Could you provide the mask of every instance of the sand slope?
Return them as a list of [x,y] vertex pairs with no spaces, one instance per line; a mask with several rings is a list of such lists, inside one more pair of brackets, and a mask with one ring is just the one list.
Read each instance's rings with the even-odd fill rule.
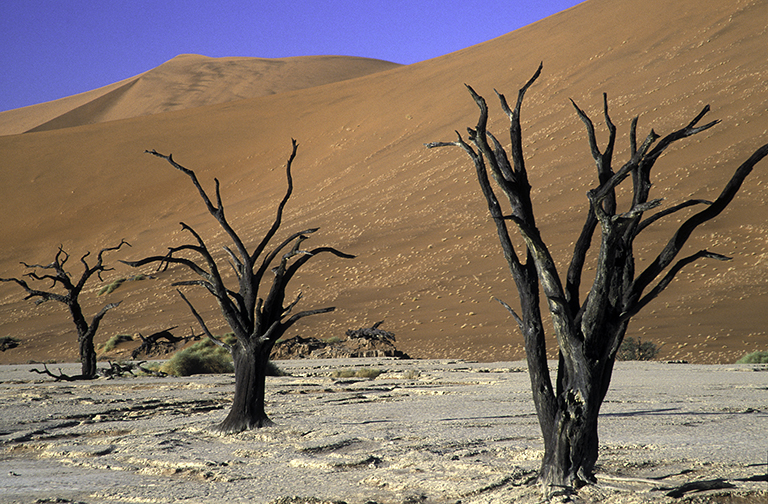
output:
[[[590,0],[567,11],[488,42],[429,61],[310,88],[108,122],[0,137],[0,206],[11,218],[0,221],[0,271],[4,276],[22,274],[18,261],[48,262],[59,243],[73,252],[72,264],[83,253],[127,239],[134,247],[114,255],[112,260],[143,257],[189,240],[177,223],[183,219],[215,244],[220,236],[188,180],[165,163],[142,153],[153,148],[196,170],[209,190],[218,176],[229,219],[254,244],[269,225],[284,188],[283,168],[293,136],[301,146],[294,166],[295,196],[287,208],[284,233],[319,225],[313,245],[331,244],[358,257],[350,262],[318,256],[298,278],[294,288],[304,293],[302,308],[336,305],[335,313],[303,320],[290,335],[330,336],[380,320],[398,336],[398,347],[413,356],[521,359],[522,338],[494,295],[514,305],[516,296],[467,160],[460,151],[424,149],[424,142],[448,139],[476,122],[476,110],[463,85],[469,83],[492,103],[491,129],[504,139],[505,120],[493,98],[494,88],[512,97],[543,60],[545,73],[528,93],[522,116],[528,163],[541,230],[557,261],[565,263],[584,217],[585,193],[594,183],[594,171],[583,129],[570,104],[570,97],[595,118],[601,143],[607,136],[600,120],[603,91],[609,94],[612,121],[618,126],[617,165],[625,159],[630,118],[640,114],[639,134],[670,132],[688,123],[708,102],[721,125],[670,150],[655,168],[655,195],[670,205],[692,197],[715,198],[736,167],[768,139],[768,61],[764,56],[768,35],[764,15],[768,1],[642,3],[627,1]],[[747,351],[768,347],[768,228],[765,205],[768,200],[768,165],[759,164],[730,208],[714,222],[702,227],[687,253],[706,247],[734,258],[730,263],[702,263],[687,268],[664,294],[635,319],[629,334],[663,344],[662,358],[709,362],[731,362]],[[83,297],[94,314],[104,302],[122,299],[124,303],[105,318],[98,342],[116,333],[152,332],[172,325],[191,327],[194,321],[169,286],[171,280],[189,277],[176,269],[146,281],[127,283],[105,299],[94,296],[97,284]],[[0,334],[24,338],[25,346],[0,355],[0,362],[15,362],[37,357],[74,358],[70,324],[59,306],[31,307],[12,285],[0,285]],[[639,249],[641,268],[662,247],[678,216],[649,229]],[[142,106],[137,83],[129,88],[111,88],[122,108],[158,106],[152,94]],[[225,330],[210,299],[197,292],[191,297],[216,330]],[[119,265],[104,281],[135,273]]]

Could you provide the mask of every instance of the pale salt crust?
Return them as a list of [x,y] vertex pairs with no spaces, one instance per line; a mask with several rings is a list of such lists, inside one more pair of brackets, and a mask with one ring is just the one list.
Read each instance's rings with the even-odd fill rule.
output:
[[[525,362],[482,363],[442,360],[351,359],[278,361],[278,365],[292,376],[267,379],[268,411],[277,426],[223,437],[207,430],[226,416],[233,392],[233,375],[214,375],[179,378],[132,377],[88,382],[57,383],[29,372],[30,365],[0,366],[0,502],[27,503],[42,499],[99,502],[245,502],[266,503],[292,495],[354,503],[449,502],[454,503],[539,502],[542,494],[530,483],[540,462],[542,445]],[[749,365],[702,365],[618,362],[600,422],[599,485],[582,490],[577,499],[604,502],[675,502],[665,494],[686,482],[725,479],[736,488],[692,493],[707,503],[737,496],[747,499],[738,502],[765,502],[768,443],[768,367]],[[332,379],[331,370],[370,367],[383,371],[376,379]],[[77,373],[77,365],[63,364],[62,371]]]

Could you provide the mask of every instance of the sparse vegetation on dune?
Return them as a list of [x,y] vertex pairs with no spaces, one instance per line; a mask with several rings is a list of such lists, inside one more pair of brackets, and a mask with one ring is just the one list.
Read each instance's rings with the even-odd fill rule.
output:
[[100,349],[102,353],[113,351],[116,347],[122,343],[133,341],[133,337],[131,335],[123,334],[116,334],[109,339]]
[[107,295],[113,292],[127,281],[140,281],[149,278],[147,275],[142,274],[138,274],[130,277],[121,277],[111,282],[104,286],[99,290],[97,294],[98,296]]
[[736,361],[737,364],[768,364],[768,351],[757,351],[748,354],[744,356]]
[[126,281],[126,278],[120,278],[111,282],[103,287],[99,290],[97,295],[100,296],[112,293],[115,290]]

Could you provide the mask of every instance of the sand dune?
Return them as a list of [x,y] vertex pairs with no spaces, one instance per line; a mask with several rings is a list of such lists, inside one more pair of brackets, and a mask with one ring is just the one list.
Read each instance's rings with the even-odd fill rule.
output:
[[80,95],[0,114],[0,135],[58,129],[196,107],[273,94],[336,82],[401,66],[385,61],[365,58],[334,56],[319,56],[272,59],[237,57],[213,58],[191,54],[178,56],[156,68],[124,81]]
[[[255,243],[269,224],[284,189],[283,168],[293,136],[301,143],[294,170],[296,194],[286,210],[284,234],[312,225],[322,228],[311,240],[315,245],[330,244],[359,256],[351,262],[318,257],[294,285],[304,293],[303,308],[336,305],[337,312],[304,320],[292,334],[330,336],[380,320],[398,337],[398,347],[415,357],[456,357],[490,360],[522,358],[522,338],[494,296],[515,304],[515,293],[470,167],[462,152],[424,149],[424,142],[449,139],[477,121],[477,112],[463,85],[468,82],[492,104],[491,128],[503,139],[505,121],[493,97],[494,88],[512,97],[543,60],[544,74],[529,92],[523,111],[525,145],[541,230],[557,261],[565,264],[583,219],[587,190],[594,184],[595,172],[582,126],[569,102],[571,97],[596,120],[601,143],[607,136],[600,120],[603,91],[608,94],[613,122],[618,126],[617,165],[627,157],[629,120],[639,114],[639,134],[670,132],[688,123],[707,103],[723,124],[674,148],[656,165],[655,192],[668,206],[691,197],[715,198],[736,167],[768,139],[767,1],[705,2],[683,1],[674,3],[589,0],[567,11],[485,43],[432,60],[328,84],[142,116],[137,111],[159,111],[180,97],[194,101],[195,81],[207,85],[210,96],[236,97],[237,91],[183,69],[184,57],[159,67],[180,83],[161,96],[151,89],[147,71],[141,81],[119,83],[74,108],[57,129],[0,137],[2,180],[0,201],[7,219],[0,222],[0,275],[21,275],[19,261],[46,262],[60,243],[77,256],[126,239],[134,246],[110,259],[138,258],[187,241],[177,222],[185,220],[214,244],[220,236],[187,179],[163,162],[142,153],[153,148],[196,170],[208,189],[218,176],[229,217],[243,236]],[[730,263],[702,263],[685,269],[669,289],[634,320],[629,335],[662,344],[662,358],[707,362],[731,362],[746,352],[768,347],[768,228],[765,205],[768,200],[768,165],[761,163],[726,213],[700,230],[689,251],[706,247],[734,258]],[[191,327],[194,321],[169,287],[171,279],[186,278],[186,273],[174,270],[145,281],[127,283],[106,298],[95,296],[96,283],[84,297],[93,313],[106,301],[125,300],[104,319],[97,343],[116,333],[152,332],[172,325]],[[0,334],[23,338],[24,346],[0,355],[0,362],[21,362],[31,358],[73,359],[76,355],[69,322],[59,306],[32,307],[12,285],[0,285]],[[672,217],[650,230],[640,248],[641,266],[658,252],[676,223]],[[201,292],[191,298],[213,321],[217,309]],[[119,265],[104,281],[136,273]],[[320,59],[314,70],[304,70],[311,83],[326,64]],[[234,61],[233,74],[244,70]]]

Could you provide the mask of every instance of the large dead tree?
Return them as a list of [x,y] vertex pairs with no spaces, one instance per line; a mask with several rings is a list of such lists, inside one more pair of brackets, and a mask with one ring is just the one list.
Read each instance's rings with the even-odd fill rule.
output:
[[[637,118],[631,122],[629,160],[615,171],[613,163],[616,128],[609,117],[607,96],[603,100],[604,118],[609,134],[605,150],[600,152],[592,120],[573,102],[577,115],[586,126],[588,140],[597,170],[598,184],[587,193],[589,207],[585,223],[577,240],[566,276],[562,278],[536,224],[524,156],[520,122],[520,111],[525,93],[541,74],[541,65],[536,73],[519,91],[515,107],[511,108],[503,95],[497,93],[503,110],[509,118],[510,146],[506,151],[495,136],[487,130],[488,110],[485,100],[467,85],[468,89],[479,109],[479,119],[474,129],[468,128],[469,143],[459,133],[456,142],[432,142],[428,147],[459,146],[471,158],[520,298],[521,314],[504,303],[523,333],[534,401],[544,441],[544,451],[539,480],[546,488],[559,487],[572,488],[594,481],[594,469],[598,456],[598,414],[608,389],[616,357],[631,318],[662,292],[685,265],[704,258],[727,260],[725,256],[704,250],[679,258],[686,241],[700,224],[715,217],[728,205],[755,164],[768,154],[768,145],[761,147],[738,168],[715,201],[691,200],[674,205],[649,216],[645,214],[661,205],[661,199],[649,199],[652,167],[672,143],[714,127],[719,121],[698,125],[709,110],[708,105],[687,125],[661,138],[652,130],[639,146],[636,138]],[[659,219],[688,207],[704,207],[684,220],[655,259],[643,271],[636,272],[634,248],[636,237]],[[546,299],[559,349],[559,360],[555,385],[550,378],[539,298],[540,287]],[[588,294],[582,299],[580,289],[587,253],[598,230],[600,247],[594,267],[595,277]],[[623,212],[617,206],[616,187],[626,180],[631,180],[633,199]],[[521,258],[510,239],[509,223],[515,226],[527,246]],[[508,200],[508,210],[503,210],[489,179],[489,173]]]
[[[215,297],[224,318],[236,336],[237,342],[230,346],[214,336],[199,313],[179,289],[178,291],[206,335],[216,344],[232,352],[235,372],[235,395],[229,415],[218,427],[221,432],[232,433],[273,424],[265,412],[265,381],[269,356],[275,343],[293,324],[304,317],[334,311],[334,306],[291,313],[301,299],[301,294],[286,304],[286,288],[298,270],[312,258],[322,253],[328,253],[344,258],[354,258],[329,246],[306,250],[300,247],[317,228],[306,229],[292,234],[271,249],[267,249],[281,225],[284,208],[291,196],[293,189],[291,167],[299,145],[293,140],[291,153],[286,166],[287,190],[277,209],[276,218],[259,243],[250,251],[226,219],[218,182],[215,178],[215,205],[200,184],[195,173],[174,161],[171,155],[163,155],[153,150],[147,152],[168,161],[172,166],[189,176],[211,214],[228,236],[232,244],[223,247],[238,284],[237,291],[227,287],[218,265],[209,248],[198,233],[184,222],[181,227],[193,236],[195,243],[169,248],[168,254],[125,263],[135,267],[157,262],[160,270],[177,263],[191,271],[200,279],[175,282],[173,286],[202,286]],[[271,276],[271,286],[265,296],[260,291],[267,275]]]
[[118,306],[121,302],[105,304],[88,325],[80,305],[79,296],[89,279],[95,274],[102,281],[101,272],[113,270],[103,265],[103,256],[105,252],[118,250],[124,245],[131,245],[123,240],[119,245],[103,249],[98,253],[96,262],[92,267],[88,263],[89,251],[79,259],[84,269],[78,281],[74,282],[65,266],[70,256],[64,250],[62,246],[59,247],[52,263],[46,265],[21,263],[25,268],[33,270],[23,275],[37,282],[51,282],[50,289],[60,288],[64,292],[57,292],[53,290],[42,290],[31,287],[26,280],[17,278],[0,278],[0,282],[15,282],[27,292],[25,299],[35,299],[36,306],[49,300],[64,303],[68,308],[77,330],[81,369],[81,375],[69,376],[62,374],[55,375],[46,368],[41,373],[49,375],[59,380],[94,379],[97,375],[97,357],[93,341],[101,320],[109,310]]

